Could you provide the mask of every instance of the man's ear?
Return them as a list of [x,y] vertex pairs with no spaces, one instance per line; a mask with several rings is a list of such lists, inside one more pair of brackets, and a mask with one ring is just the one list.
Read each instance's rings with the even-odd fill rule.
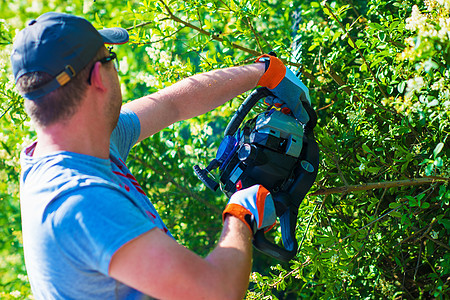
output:
[[101,62],[96,62],[92,70],[91,77],[91,85],[94,87],[103,91],[106,90],[106,87],[104,83],[101,71],[102,66]]

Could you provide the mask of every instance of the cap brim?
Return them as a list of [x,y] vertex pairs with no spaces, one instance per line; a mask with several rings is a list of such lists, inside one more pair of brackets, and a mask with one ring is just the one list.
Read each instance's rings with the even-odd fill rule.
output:
[[113,27],[115,28],[111,28],[103,29],[98,31],[102,37],[105,44],[111,44],[118,45],[123,44],[128,42],[129,38],[128,32],[124,29],[123,28]]

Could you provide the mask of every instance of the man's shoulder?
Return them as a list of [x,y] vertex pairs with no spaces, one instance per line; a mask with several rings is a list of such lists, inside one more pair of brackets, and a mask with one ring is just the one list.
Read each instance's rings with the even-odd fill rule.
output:
[[51,155],[31,161],[22,165],[21,190],[21,202],[24,204],[40,199],[40,203],[45,206],[57,199],[66,198],[72,195],[82,196],[88,193],[90,198],[109,193],[120,193],[120,189],[112,179],[114,176],[112,172],[109,160],[98,159],[75,153],[61,153]]
[[102,159],[83,154],[68,152],[58,152],[46,156],[37,158],[27,157],[22,160],[22,179],[24,183],[29,180],[37,180],[40,182],[50,182],[48,183],[62,182],[79,178],[88,177],[96,177],[103,178],[107,177],[110,172],[110,165],[109,160]]

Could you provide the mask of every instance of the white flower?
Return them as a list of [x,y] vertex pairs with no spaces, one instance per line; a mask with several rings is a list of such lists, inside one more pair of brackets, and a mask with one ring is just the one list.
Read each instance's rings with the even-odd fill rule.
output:
[[450,8],[450,0],[437,0],[435,1],[446,9],[449,10]]
[[431,86],[431,89],[434,90],[442,90],[444,87],[444,78],[440,78],[439,81],[434,82]]
[[19,298],[21,296],[21,292],[17,290],[10,292],[10,295],[14,298]]
[[420,91],[423,87],[424,86],[424,82],[423,77],[419,77],[421,76],[413,78],[412,78],[407,81],[407,84],[405,98],[411,98],[415,91]]
[[340,257],[336,254],[334,255],[330,258],[330,261],[332,264],[336,264],[339,258]]
[[433,239],[437,239],[438,237],[438,233],[437,232],[433,230],[433,231],[430,232],[430,235]]
[[414,31],[419,29],[423,27],[425,24],[427,19],[425,15],[421,14],[417,5],[414,5],[412,9],[411,17],[407,18],[406,20],[406,24],[405,28],[408,30]]
[[440,29],[437,35],[442,41],[447,40],[450,38],[450,18],[439,18],[439,24],[441,28]]
[[169,54],[165,51],[161,51],[160,54],[159,62],[167,66],[168,65],[169,65],[171,60],[171,56],[169,56]]
[[28,282],[28,277],[26,276],[28,275],[18,274],[17,278],[24,282]]
[[135,77],[136,81],[146,83],[144,84],[148,87],[158,87],[160,86],[160,82],[159,81],[156,77],[151,74],[144,72],[139,72],[137,76]]

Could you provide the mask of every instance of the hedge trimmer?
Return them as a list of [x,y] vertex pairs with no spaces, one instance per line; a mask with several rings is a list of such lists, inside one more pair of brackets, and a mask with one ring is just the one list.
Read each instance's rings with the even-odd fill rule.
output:
[[[277,216],[280,220],[283,247],[271,242],[266,238],[263,230],[257,231],[254,237],[253,243],[256,249],[268,255],[283,261],[289,261],[297,254],[298,246],[295,234],[299,205],[314,182],[317,174],[319,162],[319,149],[313,133],[313,129],[317,122],[317,115],[308,102],[301,101],[309,116],[309,121],[304,125],[291,115],[282,112],[271,105],[263,112],[241,125],[245,117],[260,99],[273,96],[267,88],[258,88],[243,102],[231,119],[225,131],[224,137],[218,149],[216,156],[205,169],[201,169],[198,165],[194,166],[195,173],[206,186],[215,192],[220,185],[222,191],[229,197],[238,190],[258,184],[262,185],[270,191],[274,200]],[[219,172],[220,183],[212,179],[209,175],[211,171],[218,168]]]

